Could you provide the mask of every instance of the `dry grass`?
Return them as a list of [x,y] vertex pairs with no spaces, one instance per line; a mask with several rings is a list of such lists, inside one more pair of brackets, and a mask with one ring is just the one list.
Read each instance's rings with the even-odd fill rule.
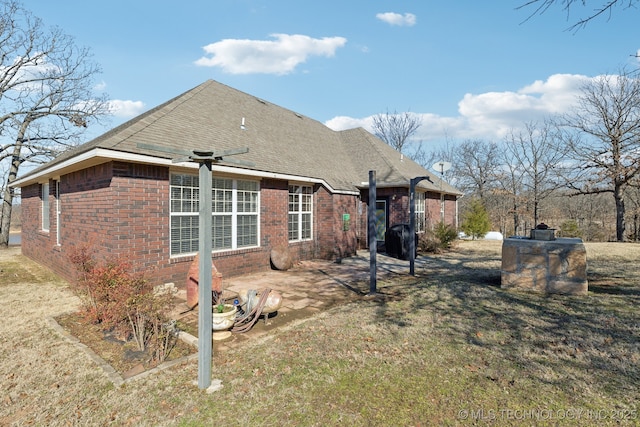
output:
[[454,251],[431,258],[418,279],[402,277],[378,284],[385,297],[339,307],[303,322],[272,332],[267,338],[248,342],[241,348],[214,355],[214,377],[222,379],[225,387],[214,394],[203,393],[192,383],[197,377],[196,361],[115,388],[89,358],[49,329],[43,319],[76,308],[78,303],[62,282],[12,251],[0,251],[0,315],[0,388],[4,397],[0,404],[0,418],[4,424],[89,425],[211,425],[222,422],[233,425],[452,425],[486,424],[501,425],[639,425],[638,405],[640,377],[640,284],[640,246],[628,244],[587,244],[590,290],[588,297],[548,296],[501,290],[500,285],[500,242],[462,242]]

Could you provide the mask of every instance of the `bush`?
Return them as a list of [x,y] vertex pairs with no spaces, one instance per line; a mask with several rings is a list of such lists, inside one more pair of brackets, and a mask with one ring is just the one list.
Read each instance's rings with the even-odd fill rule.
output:
[[159,361],[164,360],[175,343],[177,336],[174,328],[168,328],[167,314],[171,306],[171,295],[166,293],[162,294],[155,293],[152,284],[140,274],[132,273],[132,266],[128,261],[121,259],[112,259],[100,264],[96,261],[88,245],[81,245],[71,250],[68,257],[77,269],[77,280],[70,285],[71,289],[82,301],[82,313],[87,321],[102,325],[105,330],[116,331],[126,340],[133,339],[140,351],[151,350]]
[[420,251],[425,252],[437,253],[451,248],[458,235],[457,231],[453,226],[445,224],[444,222],[440,222],[435,226],[433,230],[428,230],[421,234],[420,234],[418,242],[418,247]]
[[457,230],[453,226],[443,223],[445,222],[441,222],[436,225],[434,230],[435,236],[439,239],[441,248],[444,249],[449,249],[457,238],[458,234]]
[[418,251],[425,253],[437,253],[441,250],[440,246],[440,242],[437,238],[432,230],[427,230],[424,232],[419,234],[418,243]]
[[577,237],[582,238],[582,232],[579,227],[577,222],[571,219],[566,221],[561,224],[560,228],[560,232],[562,237]]

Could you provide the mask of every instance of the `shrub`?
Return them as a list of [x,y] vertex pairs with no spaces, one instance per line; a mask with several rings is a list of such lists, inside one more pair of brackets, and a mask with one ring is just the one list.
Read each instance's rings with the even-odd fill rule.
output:
[[418,249],[423,252],[437,253],[450,248],[455,240],[457,239],[457,231],[453,226],[445,224],[444,222],[440,222],[435,226],[433,230],[428,230],[419,235],[418,245]]
[[419,235],[418,242],[418,249],[420,252],[431,253],[436,253],[440,252],[440,242],[437,238],[432,230],[427,230]]
[[457,238],[458,234],[457,230],[451,225],[446,224],[443,222],[439,222],[436,226],[434,230],[435,235],[439,239],[440,243],[440,247],[443,249],[449,249]]
[[171,295],[167,293],[155,293],[153,285],[140,274],[132,273],[132,266],[128,261],[121,259],[112,259],[100,264],[96,261],[88,245],[81,245],[71,250],[68,257],[77,269],[77,279],[70,287],[82,302],[82,311],[87,321],[101,324],[105,330],[116,330],[126,340],[133,339],[140,351],[150,350],[155,351],[154,356],[159,361],[163,361],[175,343],[177,336],[173,327],[173,332],[162,326],[168,323],[167,314],[171,306]]
[[582,237],[582,232],[579,227],[577,222],[573,218],[562,223],[560,227],[560,232],[562,237]]

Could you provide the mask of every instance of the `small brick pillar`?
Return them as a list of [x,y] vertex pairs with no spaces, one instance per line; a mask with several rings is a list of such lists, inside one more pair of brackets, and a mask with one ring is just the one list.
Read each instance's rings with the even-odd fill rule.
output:
[[517,288],[547,293],[583,295],[588,293],[586,249],[581,239],[575,238],[560,238],[548,241],[541,240],[508,238],[503,241],[502,251],[501,288]]
[[[198,285],[199,281],[199,255],[196,255],[189,269],[186,286],[187,296],[187,306],[192,308],[198,303],[199,295]],[[212,263],[212,291],[221,294],[222,292],[222,275]]]

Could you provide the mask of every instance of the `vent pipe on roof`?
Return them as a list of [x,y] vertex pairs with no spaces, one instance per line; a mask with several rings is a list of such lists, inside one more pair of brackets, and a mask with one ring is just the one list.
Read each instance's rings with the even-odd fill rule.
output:
[[242,117],[241,122],[240,130],[241,128],[241,130],[245,130],[246,129],[245,124],[245,117]]

